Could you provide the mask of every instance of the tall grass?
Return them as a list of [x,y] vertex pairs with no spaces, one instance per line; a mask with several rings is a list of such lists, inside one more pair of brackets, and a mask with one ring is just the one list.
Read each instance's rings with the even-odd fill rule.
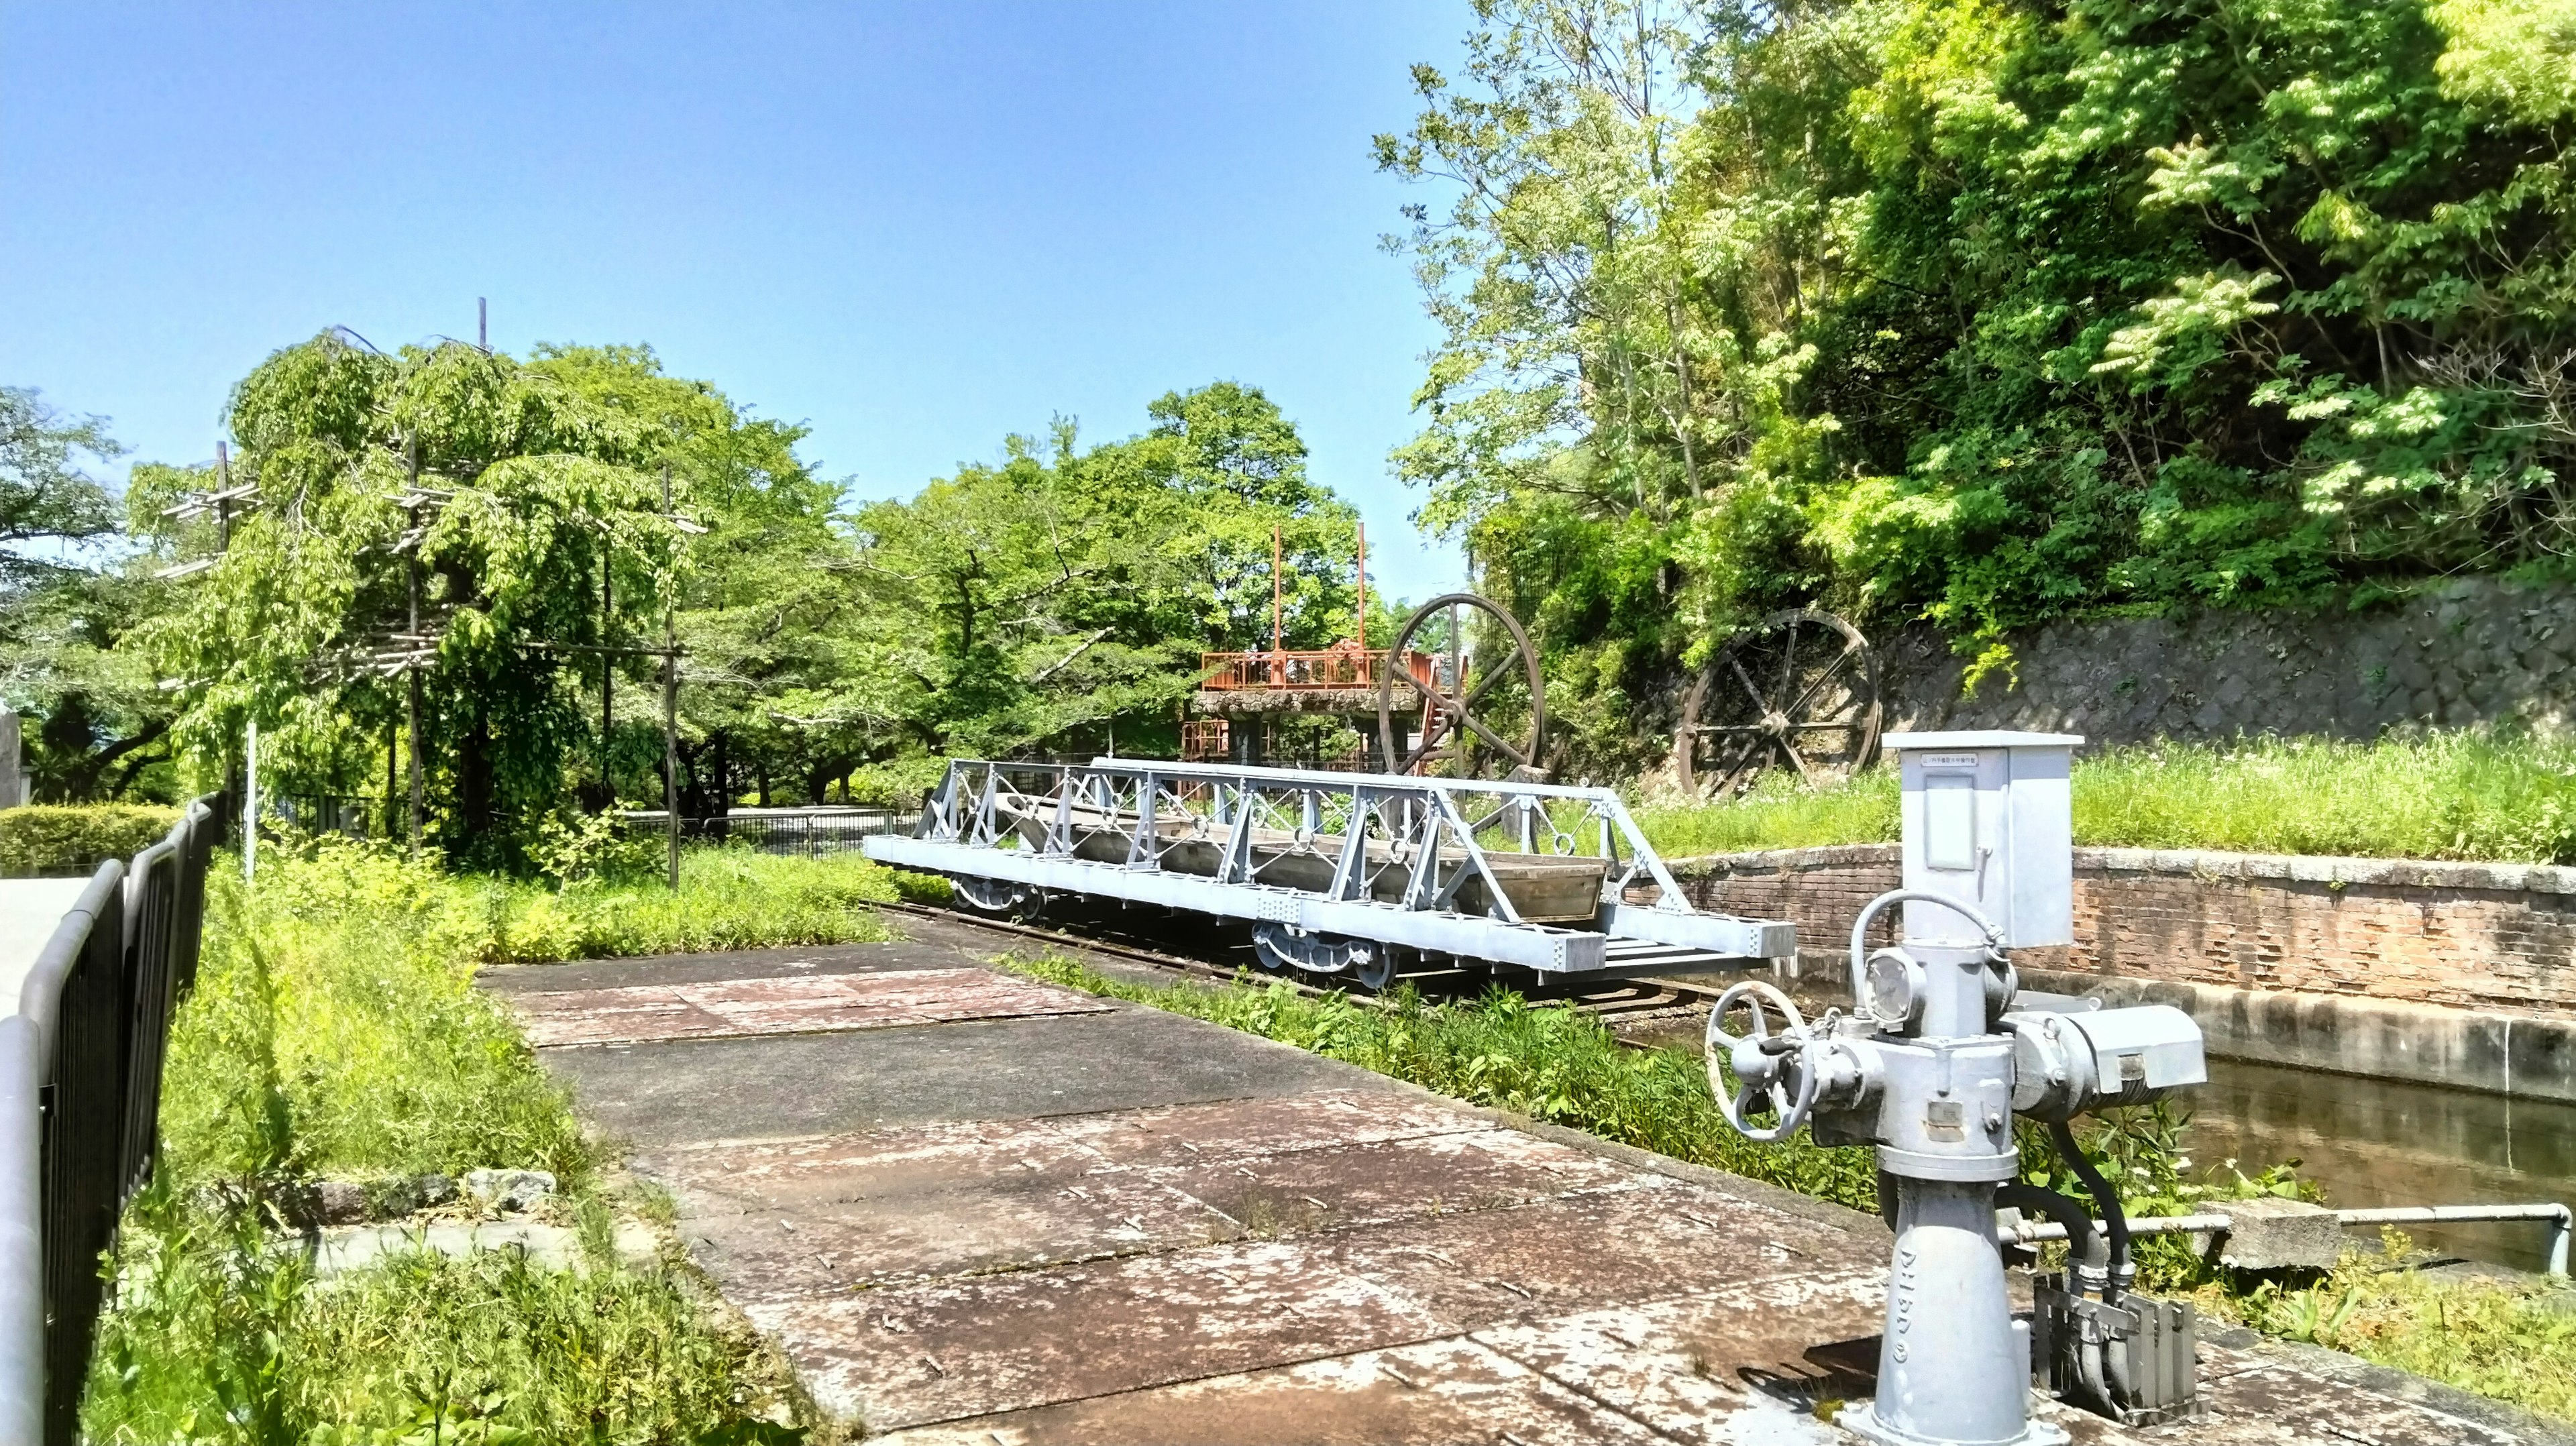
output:
[[[123,1222],[118,1306],[104,1323],[83,1417],[91,1440],[123,1442],[712,1442],[787,1439],[765,1419],[786,1409],[788,1385],[766,1374],[756,1340],[722,1324],[675,1265],[623,1262],[609,1245],[614,1202],[560,1087],[545,1073],[505,1010],[471,983],[484,962],[883,938],[868,904],[896,896],[894,877],[859,860],[790,860],[711,850],[685,856],[681,891],[593,882],[563,888],[454,876],[360,845],[333,843],[264,856],[256,888],[222,868],[210,880],[208,933],[198,981],[174,1028],[165,1089],[161,1170]],[[299,1181],[489,1168],[543,1168],[557,1173],[584,1245],[580,1269],[544,1269],[512,1251],[444,1258],[409,1253],[317,1286],[290,1246],[285,1207]]]
[[1795,779],[1772,771],[1762,776],[1750,791],[1729,803],[1650,802],[1633,809],[1633,816],[1656,850],[1667,857],[1894,841],[1899,829],[1898,781],[1893,768],[1872,768],[1841,785],[1810,790]]
[[2097,845],[2537,863],[2576,863],[2576,747],[2564,742],[2451,731],[2358,744],[2315,739],[2255,741],[2231,748],[2168,745],[2107,750],[2079,761],[2074,772],[2074,826],[2078,842]]
[[2386,1230],[2382,1252],[2350,1253],[2326,1279],[2300,1289],[2268,1284],[2220,1305],[2223,1311],[2269,1333],[2328,1347],[2565,1419],[2576,1419],[2576,1316],[2568,1312],[2564,1290],[2501,1279],[2443,1278],[2387,1269],[2387,1261],[2407,1256],[2410,1244],[2402,1233]]
[[[2074,838],[2083,845],[2528,863],[2576,863],[2576,744],[2476,730],[2392,736],[2369,744],[2317,739],[2252,739],[2228,745],[2174,744],[2100,749],[2077,758],[2072,778]],[[1734,803],[1642,804],[1636,817],[1658,849],[1670,856],[1896,840],[1899,827],[1895,770],[1880,766],[1840,786],[1812,792],[1774,774]]]

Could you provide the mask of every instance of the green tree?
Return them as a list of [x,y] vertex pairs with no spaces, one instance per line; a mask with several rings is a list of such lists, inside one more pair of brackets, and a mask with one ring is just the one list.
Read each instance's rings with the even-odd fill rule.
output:
[[[680,521],[664,513],[660,467],[676,450],[671,428],[588,396],[546,370],[455,343],[384,354],[337,330],[274,354],[234,389],[226,420],[240,451],[237,475],[257,484],[257,509],[232,524],[229,546],[187,584],[182,604],[137,631],[165,672],[182,682],[177,734],[199,769],[232,756],[246,723],[261,723],[264,765],[283,788],[350,794],[387,764],[405,712],[406,658],[416,656],[436,839],[462,861],[509,863],[526,822],[560,805],[584,729],[577,655],[555,650],[653,635],[686,564]],[[209,554],[212,522],[171,522],[162,513],[186,490],[205,486],[203,471],[139,470],[128,497],[133,526],[168,560]],[[614,609],[603,619],[598,584],[604,564],[613,580]],[[414,568],[420,583],[420,632],[410,632]]]
[[1154,401],[1146,433],[1083,449],[1072,422],[1060,419],[1048,444],[1013,436],[999,464],[966,466],[909,500],[876,503],[858,510],[855,573],[867,607],[848,707],[929,751],[998,752],[1045,743],[1098,748],[1118,719],[1135,728],[1165,728],[1198,679],[1200,651],[1269,646],[1274,527],[1280,538],[1286,643],[1320,648],[1341,635],[1352,606],[1348,568],[1357,514],[1306,474],[1306,452],[1292,425],[1259,389],[1221,382]]
[[1442,204],[1411,207],[1409,243],[1443,337],[1417,399],[1427,425],[1396,461],[1428,490],[1423,519],[1465,537],[1488,582],[1532,615],[1552,655],[1552,711],[1575,724],[1575,750],[1625,754],[1641,731],[1634,700],[1762,610],[1811,599],[1880,620],[1928,615],[1975,648],[2017,625],[2083,609],[2306,602],[2464,568],[2560,570],[2575,547],[2576,196],[2565,149],[2576,128],[2576,4],[2568,0],[2160,0],[1875,0],[1682,8],[1637,0],[1483,0],[1462,75],[1416,69],[1425,109],[1409,132],[1379,140],[1383,168],[1446,189]]
[[[760,801],[821,801],[829,781],[885,750],[891,737],[849,704],[859,619],[850,534],[839,518],[840,488],[817,477],[796,452],[805,428],[750,415],[709,383],[667,376],[649,348],[540,346],[529,366],[593,402],[645,421],[669,438],[668,460],[708,531],[692,540],[675,619],[681,648],[680,751],[684,811],[696,817],[721,810],[747,780]],[[593,780],[595,799],[618,796],[659,804],[662,747],[657,663],[630,661],[620,666],[610,776]]]
[[115,649],[125,632],[154,609],[163,588],[144,573],[103,552],[118,530],[118,507],[107,486],[89,474],[80,460],[110,461],[124,453],[100,417],[66,417],[47,406],[33,389],[0,388],[0,680],[0,690],[24,718],[22,759],[39,800],[86,801],[136,792],[166,799],[171,781],[162,776],[170,709],[143,660]]

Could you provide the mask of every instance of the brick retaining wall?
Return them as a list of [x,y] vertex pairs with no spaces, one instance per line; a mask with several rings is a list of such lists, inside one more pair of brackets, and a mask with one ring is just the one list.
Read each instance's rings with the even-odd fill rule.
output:
[[[2075,850],[2075,943],[2063,955],[2030,959],[2031,968],[2223,988],[2325,995],[2503,1013],[2576,1017],[2576,868],[2093,848]],[[1847,930],[1863,902],[1900,882],[1896,845],[1863,845],[1718,856],[1674,865],[1694,904],[1735,914],[1792,918],[1799,927],[1805,966],[1839,973]]]
[[[2112,1005],[2150,1001],[2179,1005],[2201,1022],[2212,1055],[2576,1102],[2576,868],[2089,848],[2075,850],[2073,946],[2022,952],[2023,976],[2039,989],[2093,993]],[[1801,942],[1800,973],[1817,980],[1844,979],[1849,926],[1866,900],[1900,884],[1897,846],[1864,845],[1730,855],[1675,862],[1674,872],[1695,905],[1731,913],[1795,920]]]

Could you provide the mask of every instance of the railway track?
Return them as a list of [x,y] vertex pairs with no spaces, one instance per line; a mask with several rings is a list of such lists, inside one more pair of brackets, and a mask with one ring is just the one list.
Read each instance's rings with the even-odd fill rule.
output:
[[[1373,1003],[1377,997],[1362,990],[1316,982],[1314,978],[1271,974],[1254,969],[1249,945],[1203,949],[1198,955],[1151,947],[1100,928],[1073,931],[997,919],[956,909],[908,903],[878,905],[896,914],[933,919],[1011,939],[1054,945],[1173,975],[1230,983],[1249,972],[1265,983],[1280,982],[1309,997],[1338,992],[1361,1004]],[[1721,989],[1679,980],[1650,978],[1573,984],[1536,982],[1519,990],[1532,1002],[1558,1002],[1601,1017],[1615,1029],[1639,1028],[1703,1016]],[[1452,970],[1405,973],[1400,980],[1433,997],[1464,998],[1490,988],[1491,977],[1481,971]],[[1241,955],[1233,961],[1203,957],[1207,953]]]

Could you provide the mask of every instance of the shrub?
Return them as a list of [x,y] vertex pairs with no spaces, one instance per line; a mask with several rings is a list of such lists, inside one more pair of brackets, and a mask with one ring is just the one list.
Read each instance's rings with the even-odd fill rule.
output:
[[0,811],[0,878],[86,876],[110,859],[127,859],[163,838],[182,816],[179,809],[150,805],[106,804],[65,806],[29,805]]

